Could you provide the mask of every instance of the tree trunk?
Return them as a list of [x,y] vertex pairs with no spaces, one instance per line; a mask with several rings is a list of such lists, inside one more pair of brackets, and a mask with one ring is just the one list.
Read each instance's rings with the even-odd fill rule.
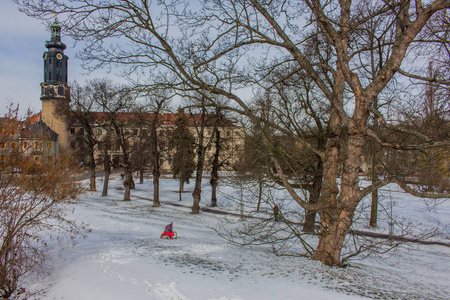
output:
[[321,219],[322,226],[318,245],[315,252],[311,257],[313,260],[317,260],[329,266],[342,266],[340,254],[347,234],[350,227],[353,214],[351,212],[342,210],[338,216],[333,209],[326,209],[319,212]]
[[204,151],[205,151],[204,147],[200,144],[198,151],[197,150],[198,157],[196,173],[195,187],[193,193],[192,192],[193,200],[192,213],[197,215],[200,211],[200,206],[199,204],[201,200],[201,192],[202,176],[203,172],[204,156]]
[[320,227],[319,242],[315,252],[310,258],[318,260],[327,265],[340,265],[340,250],[343,244],[342,237],[337,235],[339,232],[339,223],[333,215],[337,208],[337,196],[339,193],[337,182],[339,166],[339,158],[341,138],[341,134],[339,126],[340,122],[333,110],[330,117],[330,131],[327,138],[323,160],[323,174],[322,193],[319,200],[324,204],[324,208],[318,211],[320,218]]
[[195,186],[193,193],[192,192],[193,200],[192,213],[194,214],[198,214],[200,211],[200,206],[199,204],[201,200],[201,190],[202,174],[203,170],[199,168],[197,168],[197,170]]
[[371,207],[371,212],[370,217],[369,226],[373,228],[377,227],[377,220],[378,202],[378,190],[374,190],[371,194],[372,198]]
[[107,145],[105,142],[104,147],[104,159],[103,157],[104,162],[104,166],[105,180],[103,186],[102,196],[106,196],[108,195],[108,191],[109,179],[111,171],[111,167],[110,165],[108,152]]
[[[322,188],[323,172],[323,163],[320,157],[317,157],[318,160],[316,170],[313,178],[312,187],[310,191],[309,199],[309,203],[315,204],[318,203],[321,193]],[[312,211],[306,210],[305,215],[305,223],[302,230],[306,233],[314,233],[315,229],[316,211]],[[319,148],[321,148],[320,143],[319,144]]]
[[221,137],[220,132],[217,125],[214,129],[215,141],[215,150],[214,157],[212,163],[212,167],[211,178],[210,182],[212,189],[211,204],[212,208],[217,206],[217,188],[219,175],[218,174],[218,170],[220,166],[219,161],[220,152],[221,148]]
[[95,163],[94,152],[92,151],[91,150],[89,154],[90,162],[90,189],[88,190],[92,191],[96,191],[96,176]]
[[125,170],[125,175],[124,186],[125,190],[124,195],[124,201],[131,201],[131,189],[133,180],[132,175],[132,174],[129,170]]
[[154,189],[153,198],[154,196],[153,203],[152,207],[157,207],[161,206],[160,200],[159,197],[160,176],[159,167],[157,166],[155,166],[153,172],[153,185]]
[[319,211],[321,219],[321,228],[318,245],[316,251],[312,256],[312,259],[318,260],[325,264],[332,266],[342,266],[340,255],[347,234],[350,228],[355,211],[361,197],[360,191],[358,187],[358,172],[361,154],[364,143],[364,135],[357,133],[352,133],[346,142],[345,153],[346,157],[342,169],[342,173],[339,196],[337,196],[338,188],[337,190],[336,178],[333,178],[338,169],[338,148],[331,145],[329,149],[330,153],[329,160],[325,160],[324,169],[324,187],[323,191],[327,198],[325,199],[327,207]]
[[[378,190],[374,190],[371,194],[372,201],[371,204],[371,212],[370,217],[369,226],[373,228],[377,227],[377,223],[378,201]],[[374,140],[371,144],[372,148],[372,154],[371,152],[372,158],[372,165],[371,176],[372,182],[373,184],[377,182],[378,178],[377,169],[377,151]],[[376,130],[378,119],[375,120],[375,126],[374,124],[375,130]],[[376,101],[375,104],[373,105],[376,105]]]
[[261,177],[258,181],[259,188],[258,195],[258,199],[256,211],[259,212],[260,208],[260,206],[262,198],[263,186],[263,181]]
[[142,184],[144,183],[144,170],[142,166],[139,171],[140,173],[139,172],[140,177],[139,175],[140,180],[139,183]]
[[182,201],[182,194],[184,191],[184,182],[181,178],[179,188],[179,200]]
[[[312,187],[309,198],[309,203],[313,203],[314,204],[318,203],[320,196],[322,185],[322,173],[323,173],[320,169],[320,176],[318,171],[318,173],[314,175]],[[317,211],[312,211],[306,210],[305,217],[305,222],[302,231],[306,233],[314,233],[315,231],[315,223]]]
[[159,197],[160,177],[160,154],[158,150],[158,142],[157,127],[158,113],[156,113],[151,123],[151,144],[153,164],[153,185],[154,189],[153,198],[153,207],[157,207],[161,206]]
[[205,117],[206,111],[204,107],[202,111],[201,126],[200,131],[198,137],[197,162],[196,174],[195,187],[193,193],[192,192],[193,200],[192,213],[197,215],[200,211],[201,191],[202,179],[204,163],[206,148],[203,143],[204,143],[204,137]]
[[212,188],[211,205],[212,207],[216,207],[217,205],[217,195],[218,177],[217,170],[214,170],[214,168],[211,174],[211,178],[210,183]]
[[108,189],[110,173],[109,171],[105,171],[105,178],[103,186],[102,195],[103,196],[107,196],[108,194]]

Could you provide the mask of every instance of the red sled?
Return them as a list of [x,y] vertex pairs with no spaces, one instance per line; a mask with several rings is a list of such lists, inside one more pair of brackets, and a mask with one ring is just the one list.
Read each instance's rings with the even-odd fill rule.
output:
[[160,238],[163,239],[175,239],[177,238],[177,234],[174,230],[174,232],[165,232],[161,234]]

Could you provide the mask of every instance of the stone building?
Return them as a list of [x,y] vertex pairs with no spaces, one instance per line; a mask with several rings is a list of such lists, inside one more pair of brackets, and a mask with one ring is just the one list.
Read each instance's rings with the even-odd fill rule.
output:
[[34,117],[22,122],[0,118],[0,128],[1,132],[0,147],[0,163],[4,163],[7,158],[12,156],[21,157],[31,157],[34,161],[51,162],[55,159],[59,152],[58,135],[45,124],[40,120],[42,119]]
[[[115,167],[120,167],[122,161],[123,153],[117,136],[112,129],[106,113],[94,112],[92,115],[89,132],[93,135],[92,138],[96,143],[94,147],[94,155],[97,163],[103,160],[104,152],[103,147],[106,146],[108,151],[108,158]],[[232,170],[240,161],[244,147],[244,130],[228,119],[224,119],[219,127],[221,142],[220,161],[225,162],[222,169]],[[144,125],[136,123],[133,114],[121,114],[120,117],[126,124],[123,129],[123,134],[126,141],[126,145],[131,156],[147,155],[151,155],[149,150],[150,134],[151,129],[149,125],[155,116],[151,114],[146,115],[147,121],[144,120]],[[170,113],[165,113],[158,116],[156,129],[158,142],[158,150],[160,153],[160,165],[162,170],[169,172],[171,169],[172,154],[168,147],[168,142],[175,127],[176,114]],[[88,151],[86,142],[86,123],[83,127],[75,119],[70,128],[70,147],[72,151],[78,155],[77,159],[86,163],[83,159]],[[204,127],[204,145],[206,146],[205,169],[209,169],[215,150],[215,145],[213,140],[208,144],[214,129],[213,119],[214,115],[210,114],[206,116],[207,121]],[[194,115],[186,114],[186,118],[188,122],[188,128],[194,138],[198,142],[197,125],[201,115],[198,114]]]

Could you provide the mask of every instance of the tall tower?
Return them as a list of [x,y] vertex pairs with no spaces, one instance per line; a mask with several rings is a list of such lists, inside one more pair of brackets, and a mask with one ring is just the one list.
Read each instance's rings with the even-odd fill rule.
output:
[[63,53],[67,46],[61,40],[60,31],[62,30],[55,17],[55,22],[51,26],[51,40],[45,42],[45,47],[49,50],[43,53],[44,63],[44,80],[41,84],[41,91],[42,111],[41,115],[43,122],[58,134],[58,140],[61,153],[70,153],[69,124],[69,118],[70,88],[67,84],[68,66],[68,57]]

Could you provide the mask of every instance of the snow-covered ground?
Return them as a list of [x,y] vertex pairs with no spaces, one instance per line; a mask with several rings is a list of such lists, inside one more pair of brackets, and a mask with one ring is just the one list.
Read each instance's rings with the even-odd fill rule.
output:
[[[80,239],[74,247],[50,253],[51,273],[37,278],[26,278],[24,285],[33,295],[27,299],[65,299],[69,300],[130,299],[224,300],[281,299],[332,299],[336,300],[369,299],[450,299],[450,248],[445,246],[412,244],[382,259],[355,260],[346,268],[329,268],[307,258],[289,257],[277,257],[265,247],[255,246],[238,246],[229,244],[212,229],[225,216],[206,212],[196,215],[190,215],[191,193],[183,194],[182,206],[175,206],[170,203],[179,204],[177,191],[179,182],[168,178],[161,180],[161,198],[163,205],[157,209],[151,206],[152,189],[151,180],[136,185],[136,189],[132,191],[132,201],[124,203],[119,176],[115,175],[112,179],[108,197],[100,197],[101,191],[84,195],[77,204],[73,204],[77,220],[89,223],[92,230],[86,239]],[[437,206],[431,206],[422,200],[400,192],[390,191],[385,196],[385,202],[393,203],[418,223],[430,227],[437,225],[443,230],[442,240],[449,242],[450,202],[444,202]],[[179,239],[167,240],[159,238],[165,224],[174,221],[174,227]],[[206,179],[201,204],[207,206],[210,198],[210,190]],[[222,186],[222,191],[229,193],[231,188]],[[225,198],[219,196],[219,204],[224,204]],[[379,231],[387,231],[382,222]],[[192,190],[192,183],[185,188]],[[98,183],[101,190],[101,179]]]

